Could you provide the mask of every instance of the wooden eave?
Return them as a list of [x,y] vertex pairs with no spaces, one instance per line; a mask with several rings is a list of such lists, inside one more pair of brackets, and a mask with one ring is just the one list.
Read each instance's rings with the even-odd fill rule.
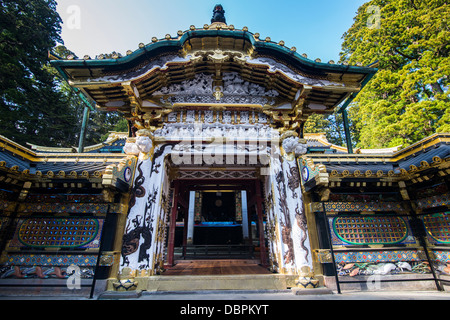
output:
[[[435,134],[420,141],[402,150],[389,154],[308,154],[307,157],[311,159],[316,165],[321,164],[326,166],[331,178],[341,179],[344,178],[357,178],[364,179],[383,178],[401,180],[407,180],[412,179],[429,170],[441,171],[441,175],[450,175],[450,134]],[[409,161],[407,166],[403,165],[408,158],[414,161]],[[339,169],[330,169],[333,167],[339,167]]]
[[[306,114],[314,112],[332,113],[336,107],[352,93],[362,89],[362,83],[378,70],[371,68],[321,63],[307,59],[298,54],[294,48],[287,48],[281,43],[276,43],[269,40],[261,41],[258,35],[248,32],[245,28],[239,31],[225,25],[214,29],[199,29],[193,28],[184,32],[180,32],[177,38],[170,37],[160,40],[153,39],[152,43],[146,45],[122,58],[101,60],[91,59],[68,61],[57,60],[51,62],[65,77],[71,85],[83,90],[89,96],[104,110],[129,112],[136,100],[122,84],[120,77],[125,74],[131,79],[131,85],[138,90],[139,100],[159,101],[152,93],[164,87],[194,78],[196,74],[202,73],[215,75],[219,67],[221,73],[228,72],[237,72],[246,81],[258,84],[269,90],[275,89],[280,94],[279,103],[291,103],[294,109],[296,103],[295,98],[298,91],[303,89],[303,84],[295,81],[278,71],[274,72],[269,70],[269,66],[233,60],[217,63],[204,58],[200,61],[187,60],[175,62],[168,62],[163,69],[157,68],[147,73],[139,74],[140,70],[157,59],[169,55],[184,57],[199,51],[212,51],[217,50],[239,52],[252,58],[268,57],[286,66],[299,75],[330,81],[342,85],[323,88],[317,85],[302,96],[302,107]],[[307,111],[308,104],[323,104],[326,109]],[[106,107],[107,102],[117,102],[114,107]],[[118,81],[100,81],[107,77]]]
[[79,179],[100,178],[105,168],[109,165],[119,163],[124,159],[125,155],[119,153],[103,154],[89,153],[37,153],[15,143],[4,137],[0,136],[0,146],[2,150],[0,152],[0,171],[18,181],[32,181],[45,179],[62,178]]

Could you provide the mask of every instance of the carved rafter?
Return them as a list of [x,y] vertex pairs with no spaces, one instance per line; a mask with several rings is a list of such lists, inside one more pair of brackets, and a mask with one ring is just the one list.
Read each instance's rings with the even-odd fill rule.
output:
[[130,106],[134,112],[136,114],[140,114],[143,112],[142,107],[142,101],[140,98],[140,94],[138,90],[134,84],[130,81],[126,81],[128,82],[124,82],[120,85],[122,85],[128,95],[129,99]]
[[[119,77],[105,77],[98,81],[91,80],[82,82],[73,83],[74,86],[86,87],[88,92],[95,98],[101,108],[125,112],[129,110],[130,114],[153,113],[149,118],[159,117],[154,109],[163,108],[171,108],[175,104],[188,102],[177,96],[166,95],[158,96],[162,89],[188,81],[201,74],[212,76],[211,91],[203,98],[198,98],[196,102],[209,104],[216,103],[224,103],[230,105],[240,102],[240,99],[233,99],[228,94],[224,79],[225,74],[236,73],[246,82],[264,87],[269,91],[277,91],[279,96],[273,97],[268,101],[257,101],[253,98],[254,102],[272,110],[282,107],[289,106],[290,111],[290,119],[285,115],[279,116],[278,112],[270,115],[275,121],[282,122],[285,127],[304,121],[313,112],[332,113],[333,101],[343,99],[349,91],[354,92],[359,90],[359,86],[338,85],[325,80],[315,80],[295,75],[292,70],[278,62],[267,57],[254,59],[250,54],[239,51],[229,50],[201,50],[184,52],[183,57],[169,56],[155,60],[151,66],[141,68],[145,74],[140,77],[138,72],[134,72],[134,79],[118,83],[104,81],[108,79],[114,80]],[[121,78],[132,78],[131,73]]]

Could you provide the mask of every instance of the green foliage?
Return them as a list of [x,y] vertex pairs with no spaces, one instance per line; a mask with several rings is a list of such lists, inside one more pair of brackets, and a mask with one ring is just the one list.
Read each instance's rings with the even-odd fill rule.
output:
[[[62,77],[49,63],[49,51],[64,59],[75,54],[63,46],[55,47],[57,43],[62,43],[60,36],[62,20],[56,11],[56,0],[1,0],[0,5],[0,24],[1,28],[0,41],[0,134],[24,146],[28,143],[45,146],[64,147],[78,146],[79,137],[85,105],[81,99],[72,89]],[[103,114],[98,111],[91,112],[89,131],[86,138],[86,145],[99,143],[108,131],[112,130],[121,117],[116,114]]]
[[[93,112],[91,112],[89,125],[89,129],[86,136],[86,145],[97,144],[105,141],[108,136],[110,131],[117,131],[128,132],[127,122],[120,113],[114,112],[104,112],[96,110]],[[125,129],[123,125],[124,121],[126,124]]]
[[[343,114],[337,112],[332,115],[326,116],[319,114],[312,114],[308,119],[305,124],[304,129],[304,133],[325,133],[328,141],[329,142],[335,145],[347,147],[342,115]],[[357,136],[358,132],[356,131],[354,126],[350,122],[350,128],[352,139],[353,147],[356,147]]]
[[67,138],[68,134],[66,130],[70,126],[72,119],[68,118],[65,109],[65,102],[62,95],[57,89],[57,85],[54,79],[54,75],[45,68],[48,62],[48,51],[58,42],[62,42],[59,35],[61,19],[56,12],[56,2],[52,0],[3,0],[0,5],[0,21],[1,25],[0,42],[0,113],[0,133],[21,144],[28,142],[35,143],[46,141],[51,145],[58,145]]
[[[98,110],[90,111],[88,125],[85,137],[85,146],[94,145],[106,141],[110,131],[128,131],[127,122],[119,113],[113,112],[106,113]],[[73,127],[75,131],[75,139],[70,140],[70,146],[78,146],[80,131],[81,133],[82,122],[84,109],[86,105],[79,96],[68,84],[54,68],[50,67],[50,68],[57,78],[59,84],[60,90],[64,95],[67,100],[67,106],[72,114],[76,116],[76,119],[73,124]],[[58,46],[53,49],[53,53],[65,60],[70,54],[76,58],[76,54],[71,51],[64,46]]]
[[305,133],[324,133],[328,131],[329,126],[329,122],[323,115],[317,114],[312,114],[305,123],[304,130]]
[[[355,128],[355,133],[359,140],[358,146],[365,148],[391,147],[401,145],[406,146],[418,141],[436,132],[450,132],[450,98],[449,94],[450,56],[450,29],[449,25],[450,7],[445,0],[372,0],[359,8],[353,25],[344,36],[340,62],[346,61],[353,65],[360,61],[364,66],[379,61],[379,71],[355,100],[348,112]],[[375,13],[370,6],[377,6],[380,10],[380,20],[379,27],[370,27]]]

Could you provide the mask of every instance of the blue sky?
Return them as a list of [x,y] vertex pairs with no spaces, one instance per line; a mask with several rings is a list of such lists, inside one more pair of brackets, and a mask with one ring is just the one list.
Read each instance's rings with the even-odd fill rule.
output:
[[262,38],[269,37],[274,41],[284,40],[287,47],[295,46],[300,54],[305,52],[310,59],[321,58],[324,63],[330,60],[338,61],[341,48],[342,36],[352,24],[358,7],[369,0],[254,0],[130,0],[57,0],[59,13],[63,21],[62,37],[66,46],[80,57],[87,55],[94,57],[101,53],[119,52],[125,54],[127,50],[136,50],[139,43],[150,43],[152,37],[162,38],[167,34],[176,35],[178,30],[188,30],[190,25],[200,27],[210,23],[214,4],[222,4],[226,12],[227,24],[233,24],[238,30],[247,25],[251,33],[260,33]]

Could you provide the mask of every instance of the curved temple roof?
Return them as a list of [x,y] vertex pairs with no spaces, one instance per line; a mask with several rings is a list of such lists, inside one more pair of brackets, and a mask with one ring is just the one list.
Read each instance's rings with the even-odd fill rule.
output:
[[133,52],[128,51],[126,56],[109,59],[99,56],[95,60],[89,57],[79,60],[53,60],[52,63],[72,86],[82,91],[96,103],[98,108],[108,111],[121,111],[127,116],[152,112],[158,109],[165,109],[164,114],[168,114],[177,103],[186,104],[192,100],[172,97],[197,95],[197,105],[221,104],[228,106],[233,105],[233,101],[247,101],[240,99],[233,100],[233,96],[253,96],[247,104],[260,106],[266,113],[276,110],[284,111],[283,120],[287,119],[292,123],[304,121],[312,113],[330,114],[342,102],[352,94],[359,92],[377,71],[375,68],[326,63],[311,60],[297,53],[295,48],[287,48],[282,41],[275,43],[269,38],[262,40],[257,33],[253,34],[245,27],[241,30],[236,30],[232,25],[216,22],[200,29],[193,26],[187,31],[179,31],[176,37],[167,36],[161,40],[154,38],[150,44],[140,44],[139,49]]

